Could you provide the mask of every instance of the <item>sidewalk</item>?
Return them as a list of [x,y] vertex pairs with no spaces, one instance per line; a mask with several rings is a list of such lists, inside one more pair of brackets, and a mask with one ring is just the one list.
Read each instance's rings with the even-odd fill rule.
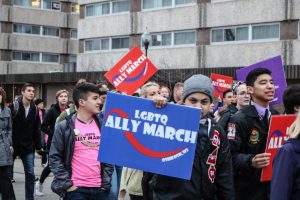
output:
[[[21,159],[17,158],[15,161],[14,170],[14,178],[16,182],[14,183],[13,184],[16,197],[17,200],[25,200],[25,178],[23,166]],[[58,200],[59,196],[52,192],[51,189],[51,183],[53,179],[53,174],[51,173],[47,178],[44,183],[43,186],[43,190],[44,196],[40,197],[35,197],[36,200]],[[35,161],[35,166],[34,168],[35,176],[39,178],[42,172],[43,168],[41,165],[41,160],[40,156],[36,154]],[[116,183],[116,176],[114,172],[113,177],[111,192],[109,200],[116,200],[116,196],[112,193],[116,193],[117,188]],[[125,199],[128,199],[128,195],[127,198]]]
[[[16,158],[14,168],[14,178],[16,182],[14,183],[13,184],[16,197],[17,200],[24,200],[25,198],[25,178],[23,166],[21,159]],[[44,190],[43,188],[44,196],[42,197],[36,197],[36,200],[58,200],[59,196],[52,192],[50,186],[53,178],[53,174],[50,174],[50,175],[45,181],[43,185]],[[35,165],[34,170],[36,177],[40,177],[40,176],[42,172],[43,168],[41,165],[41,161],[40,156],[36,156],[35,161]]]

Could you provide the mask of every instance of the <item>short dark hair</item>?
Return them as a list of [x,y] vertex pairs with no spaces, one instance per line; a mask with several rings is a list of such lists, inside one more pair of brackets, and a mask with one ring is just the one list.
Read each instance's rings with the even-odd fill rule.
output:
[[87,98],[87,94],[90,92],[94,93],[98,93],[99,95],[99,89],[95,84],[87,82],[77,86],[73,91],[73,99],[74,103],[78,109],[79,107],[79,99],[83,99],[86,100]]
[[32,83],[26,83],[22,86],[21,91],[23,92],[28,88],[26,87],[31,87],[35,88],[34,84]]
[[223,92],[223,98],[229,93],[234,91],[230,90],[232,89],[229,89]]
[[284,91],[283,98],[283,102],[285,109],[285,113],[288,114],[293,114],[295,113],[294,108],[296,106],[300,106],[300,84],[295,84],[290,86]]
[[271,76],[272,74],[270,70],[266,68],[257,68],[249,72],[246,78],[246,82],[245,80],[247,86],[254,86],[254,83],[257,79],[257,77],[263,74],[267,74]]

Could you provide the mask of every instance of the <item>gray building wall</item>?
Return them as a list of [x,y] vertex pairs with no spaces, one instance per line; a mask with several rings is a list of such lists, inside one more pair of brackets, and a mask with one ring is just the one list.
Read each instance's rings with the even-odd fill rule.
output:
[[[55,11],[40,9],[36,9],[12,5],[13,0],[6,0],[0,3],[0,27],[3,27],[0,30],[0,73],[4,74],[11,73],[15,74],[30,73],[46,73],[56,71],[63,71],[63,65],[68,62],[68,57],[78,53],[78,39],[70,39],[70,29],[77,29],[79,14],[71,13],[71,2],[77,3],[77,0],[65,1],[61,1],[61,11]],[[56,37],[26,34],[13,33],[12,27],[14,23],[36,25],[42,26],[55,27],[60,29],[60,36]],[[30,62],[26,61],[13,61],[11,55],[13,51],[22,51],[29,52],[48,53],[59,54],[59,63]]]
[[[294,0],[236,0],[213,3],[205,0],[192,4],[168,8],[143,10],[136,8],[127,13],[87,18],[81,15],[78,25],[78,33],[81,44],[79,49],[78,62],[78,71],[84,71],[89,70],[94,71],[107,70],[116,64],[117,61],[127,53],[129,49],[117,51],[95,52],[84,53],[84,40],[99,37],[106,37],[122,35],[131,37],[130,47],[136,45],[141,46],[140,35],[147,30],[149,33],[180,31],[183,30],[196,30],[197,34],[197,40],[195,45],[164,47],[165,48],[150,47],[148,51],[148,56],[155,65],[160,69],[197,68],[226,67],[234,67],[250,65],[256,62],[273,56],[282,55],[283,59],[285,65],[299,65],[300,61],[298,57],[300,49],[298,35],[298,30],[300,15],[300,1]],[[211,29],[215,28],[242,25],[249,25],[274,22],[280,23],[280,40],[267,41],[220,44],[213,44],[210,42],[211,38]],[[78,0],[82,10],[84,11],[84,6],[91,3],[104,2],[99,0]]]

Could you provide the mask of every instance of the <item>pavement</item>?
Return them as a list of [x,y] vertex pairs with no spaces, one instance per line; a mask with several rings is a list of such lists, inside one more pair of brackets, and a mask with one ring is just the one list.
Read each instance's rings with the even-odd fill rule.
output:
[[[17,158],[15,161],[14,170],[14,175],[15,183],[13,183],[13,185],[16,197],[17,200],[25,200],[25,178],[23,166],[21,159]],[[53,179],[53,174],[51,173],[46,179],[43,185],[43,190],[44,196],[40,197],[35,196],[35,200],[58,200],[59,196],[52,192],[51,189],[51,183]],[[36,154],[35,161],[35,166],[34,168],[35,176],[39,178],[42,172],[43,168],[41,164],[41,158],[40,156]],[[116,176],[117,175],[113,174],[113,179],[110,197],[109,200],[116,200],[116,194],[117,190],[116,181]]]

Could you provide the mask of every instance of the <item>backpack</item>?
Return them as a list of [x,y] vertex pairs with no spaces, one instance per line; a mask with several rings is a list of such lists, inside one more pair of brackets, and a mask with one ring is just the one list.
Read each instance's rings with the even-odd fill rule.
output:
[[12,117],[14,120],[18,112],[19,108],[19,102],[17,101],[13,101],[13,117]]

